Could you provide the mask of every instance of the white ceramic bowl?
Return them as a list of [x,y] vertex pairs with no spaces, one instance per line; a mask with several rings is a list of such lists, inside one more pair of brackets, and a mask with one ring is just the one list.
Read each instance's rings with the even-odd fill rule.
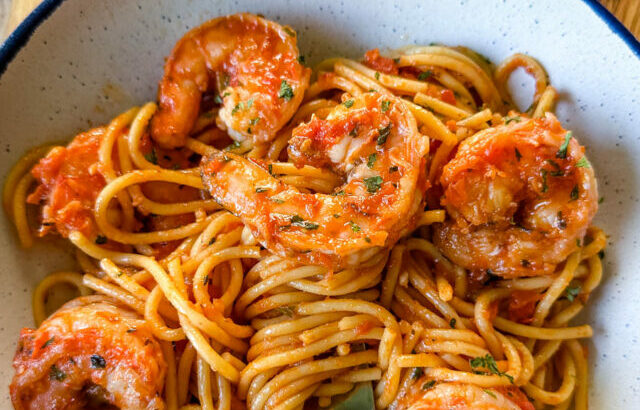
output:
[[[556,113],[585,145],[599,180],[599,190],[604,199],[596,221],[611,236],[606,258],[604,282],[593,297],[583,319],[593,325],[596,334],[589,346],[592,408],[599,409],[638,408],[640,401],[640,279],[635,277],[640,268],[640,107],[640,45],[596,0],[534,0],[389,1],[357,0],[320,2],[297,0],[254,1],[174,0],[103,1],[99,0],[45,0],[0,48],[0,173],[2,177],[27,148],[46,142],[67,140],[80,130],[105,122],[128,107],[154,98],[165,57],[181,34],[211,17],[247,10],[290,25],[298,30],[301,50],[313,64],[322,58],[339,54],[357,57],[366,49],[436,42],[466,45],[497,61],[519,50],[540,59],[562,96]],[[40,243],[29,251],[19,249],[13,227],[0,216],[0,368],[0,408],[10,407],[7,387],[13,374],[11,363],[20,327],[32,325],[30,301],[32,288],[48,272],[72,266],[68,249],[56,242]],[[517,93],[524,94],[531,88],[529,82],[517,76],[511,83]]]

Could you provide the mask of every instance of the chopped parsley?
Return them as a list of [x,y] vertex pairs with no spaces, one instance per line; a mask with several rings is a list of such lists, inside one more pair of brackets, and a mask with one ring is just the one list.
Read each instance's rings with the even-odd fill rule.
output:
[[399,166],[394,166],[396,165],[392,166],[389,169],[389,171],[390,173],[397,172],[399,168],[397,167]]
[[107,239],[106,237],[102,235],[98,235],[95,240],[94,242],[97,244],[103,244],[107,243]]
[[575,166],[579,168],[591,168],[589,161],[585,158],[587,157],[583,157],[579,160],[578,160]]
[[244,105],[243,102],[238,102],[234,107],[231,112],[231,115],[235,115],[239,110],[244,109]]
[[564,173],[561,168],[559,164],[554,161],[550,159],[548,159],[547,162],[548,163],[554,168],[554,170],[550,172],[550,175],[555,177],[559,177],[564,175]]
[[250,120],[250,124],[252,125],[256,125],[259,121],[260,119],[259,117],[255,117]]
[[530,265],[530,261],[526,259],[522,259],[521,261],[521,265],[524,267],[529,267]]
[[294,311],[292,307],[288,306],[282,306],[278,308],[277,307],[277,312],[281,314],[281,315],[285,315],[291,317],[294,315]]
[[389,110],[390,106],[390,101],[386,100],[383,100],[381,104],[381,108],[382,112],[385,112]]
[[427,80],[429,78],[433,75],[433,72],[431,70],[427,70],[420,73],[417,78],[421,81]]
[[295,215],[291,217],[290,221],[293,226],[301,227],[308,230],[314,230],[318,228],[320,226],[317,224],[312,222],[306,221],[298,215]]
[[347,100],[342,104],[347,108],[351,108],[354,104],[354,100],[352,99],[348,100]]
[[518,149],[516,147],[515,150],[515,154],[517,161],[521,161],[519,160],[523,157],[522,156]]
[[100,369],[104,369],[106,366],[106,361],[102,356],[95,354],[90,357],[91,363],[91,367],[93,368]]
[[547,179],[547,175],[548,171],[546,169],[542,169],[541,171],[542,181],[542,186],[541,191],[542,193],[546,193],[548,190]]
[[388,137],[390,134],[391,127],[391,123],[386,126],[378,130],[379,134],[379,135],[376,141],[377,145],[382,145],[386,142]]
[[158,160],[157,158],[157,154],[155,148],[151,148],[153,149],[148,153],[144,155],[145,159],[149,162],[153,164],[157,164]]
[[373,168],[374,165],[377,159],[377,154],[375,153],[373,153],[368,156],[367,165],[368,168]]
[[483,391],[494,398],[497,398],[497,396],[491,391],[487,389],[483,389]]
[[133,333],[137,331],[137,328],[130,328],[125,332],[129,333]]
[[568,226],[567,225],[566,221],[563,216],[562,211],[558,211],[557,214],[557,220],[558,218],[557,227],[560,229],[564,229]]
[[305,64],[306,62],[305,57],[304,55],[300,55],[298,58],[298,62],[301,64]]
[[358,136],[357,135],[357,126],[353,126],[355,127],[349,132],[349,136],[354,137]]
[[238,141],[234,141],[234,142],[225,148],[225,150],[230,151],[228,150],[233,150],[239,148],[241,145],[242,144]]
[[42,349],[46,348],[48,346],[52,343],[53,343],[53,342],[55,338],[53,337],[52,337],[46,341],[42,346]]
[[53,380],[62,381],[66,378],[66,374],[61,370],[60,370],[55,364],[51,366],[50,371],[50,379]]
[[435,380],[431,380],[426,382],[422,385],[422,390],[428,390],[432,388],[436,383],[436,381]]
[[214,98],[214,102],[218,104],[222,104],[223,102],[223,101],[220,95],[216,95]]
[[455,328],[457,320],[454,318],[452,318],[449,322],[449,324],[451,328]]
[[364,239],[367,243],[371,243],[371,239],[369,237],[365,237]]
[[256,187],[255,190],[256,193],[263,193],[269,191],[269,188],[263,187]]
[[340,218],[340,214],[334,214],[333,217],[337,219]]
[[579,197],[579,189],[578,185],[575,185],[570,193],[570,201],[574,201],[578,199]]
[[294,37],[296,36],[296,34],[293,30],[288,27],[284,26],[286,27],[283,27],[284,30],[289,36]]
[[273,175],[273,166],[274,165],[270,164],[268,166],[268,173],[271,175]]
[[363,181],[369,193],[374,193],[378,191],[381,187],[383,181],[382,177],[378,176],[373,176],[375,177],[364,178],[364,180]]
[[335,192],[330,195],[334,196],[343,196],[345,195],[345,191],[344,190],[340,190],[340,191]]
[[424,373],[424,372],[423,368],[419,367],[414,367],[411,374],[411,379],[415,379],[413,380],[420,378]]
[[375,72],[375,75],[374,76],[376,80],[379,80],[380,78],[380,74],[379,72]]
[[581,286],[580,285],[576,285],[574,286],[568,286],[565,290],[565,297],[572,303],[579,294],[581,290]]
[[360,226],[353,222],[354,221],[349,221],[348,223],[350,226],[353,232],[359,232],[361,230]]
[[600,197],[598,201],[598,204],[600,204],[604,202],[604,197]]
[[277,204],[283,204],[285,201],[281,199],[275,198],[270,198],[270,200]]
[[567,154],[567,151],[570,139],[572,138],[572,133],[570,130],[565,136],[564,142],[562,144],[556,154],[557,159],[558,158],[565,159]]
[[209,275],[206,275],[203,280],[203,285],[206,286],[209,284],[210,280],[210,279]]
[[253,104],[253,100],[254,102],[253,98],[252,98],[248,100],[247,103],[247,108],[251,108]]
[[483,357],[478,357],[472,358],[469,362],[472,369],[476,373],[482,373],[474,369],[479,368],[484,368],[490,372],[490,373],[506,377],[511,383],[515,382],[512,376],[504,372],[502,372],[498,369],[497,364],[494,358],[489,353]]
[[519,122],[521,121],[521,117],[519,116],[514,116],[510,117],[508,116],[506,117],[505,118],[505,124],[509,124],[511,122]]
[[294,96],[293,90],[291,86],[288,84],[286,80],[282,80],[279,92],[278,93],[278,98],[282,98],[286,101],[290,101]]

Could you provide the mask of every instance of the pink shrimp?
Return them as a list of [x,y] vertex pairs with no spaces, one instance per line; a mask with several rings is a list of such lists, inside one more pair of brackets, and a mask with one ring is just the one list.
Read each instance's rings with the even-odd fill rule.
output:
[[597,186],[593,170],[584,154],[584,149],[551,113],[544,118],[534,119],[519,118],[519,122],[494,127],[478,133],[461,143],[455,156],[444,168],[440,181],[444,190],[442,201],[450,218],[435,228],[434,241],[444,254],[454,262],[470,270],[482,273],[488,270],[497,275],[512,277],[548,274],[572,252],[579,248],[589,225],[597,210]]
[[188,32],[175,46],[165,65],[164,77],[160,83],[158,95],[159,109],[152,122],[151,135],[162,147],[171,148],[182,146],[196,121],[203,93],[216,90],[218,97],[224,101],[219,113],[219,118],[231,137],[239,141],[251,138],[258,143],[271,140],[279,129],[293,116],[303,97],[309,81],[310,71],[299,62],[296,34],[292,29],[247,13],[216,18]]

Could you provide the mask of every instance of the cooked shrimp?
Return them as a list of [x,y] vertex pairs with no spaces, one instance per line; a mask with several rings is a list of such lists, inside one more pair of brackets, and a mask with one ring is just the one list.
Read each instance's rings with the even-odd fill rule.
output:
[[47,320],[36,330],[26,328],[22,330],[17,351],[13,363],[16,373],[10,386],[11,398],[16,409],[66,409],[97,408],[104,404],[123,409],[165,409],[161,396],[166,368],[166,364],[159,345],[140,317],[102,296],[89,296],[76,299],[68,303]]
[[482,388],[471,384],[453,383],[436,383],[432,380],[422,378],[414,383],[405,395],[399,400],[395,410],[472,410],[533,410],[534,406],[520,389],[516,387],[508,388]]
[[216,18],[188,32],[175,46],[165,65],[164,77],[160,83],[158,97],[160,107],[152,122],[152,136],[161,146],[170,148],[182,146],[196,121],[203,93],[213,90],[216,83],[218,96],[223,99],[223,105],[218,114],[229,135],[239,141],[251,138],[258,143],[271,140],[279,129],[293,116],[303,97],[309,81],[310,70],[300,64],[296,33],[292,30],[257,16],[245,13]]
[[580,246],[589,225],[597,210],[597,189],[595,177],[582,147],[551,113],[544,118],[534,119],[519,118],[508,125],[502,125],[480,132],[461,143],[455,156],[444,168],[440,181],[444,190],[443,203],[451,219],[435,229],[434,240],[443,253],[455,263],[478,273],[490,272],[506,277],[528,276],[551,273],[557,265]]
[[252,230],[256,238],[271,251],[284,256],[294,256],[303,261],[335,267],[354,266],[381,250],[391,246],[414,225],[416,211],[420,210],[424,189],[424,157],[428,151],[428,139],[417,132],[415,120],[399,99],[376,93],[366,93],[356,98],[344,97],[344,102],[333,109],[325,120],[313,116],[311,121],[294,129],[289,148],[289,158],[298,166],[310,165],[328,168],[343,177],[344,183],[333,190],[333,194],[305,193],[276,179],[265,169],[267,165],[223,152],[217,152],[204,160],[201,169],[205,184],[215,200],[243,220]]
[[39,232],[42,236],[55,228],[60,234],[66,237],[71,231],[79,231],[90,237],[96,234],[97,228],[93,218],[93,209],[95,201],[100,191],[107,184],[98,167],[98,152],[101,140],[105,132],[105,128],[96,128],[80,134],[66,147],[55,147],[32,169],[32,173],[39,184],[33,193],[28,197],[27,201],[32,204],[43,204],[42,211],[42,225]]

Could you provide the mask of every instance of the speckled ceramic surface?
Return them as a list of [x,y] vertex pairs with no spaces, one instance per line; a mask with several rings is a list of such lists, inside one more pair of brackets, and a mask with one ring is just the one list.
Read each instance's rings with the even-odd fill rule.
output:
[[[9,168],[26,149],[44,142],[66,140],[80,130],[104,122],[130,106],[154,98],[157,82],[161,76],[163,59],[183,32],[210,18],[239,11],[251,11],[297,28],[301,49],[311,62],[337,54],[356,56],[371,47],[386,48],[435,42],[470,46],[497,62],[515,51],[525,52],[541,60],[562,97],[557,111],[560,118],[586,146],[599,180],[599,189],[604,199],[596,221],[611,235],[605,261],[605,277],[583,318],[593,325],[596,334],[589,347],[592,380],[591,403],[594,409],[632,409],[640,403],[640,254],[640,80],[640,59],[615,31],[582,0],[559,1],[553,0],[386,1],[358,0],[321,2],[294,0],[288,1],[140,0],[136,1],[68,0],[62,2],[46,0],[49,16],[32,16],[31,25],[43,19],[28,42],[15,53],[23,38],[16,37],[0,51],[0,68],[7,66],[0,79],[0,176],[5,176]],[[40,243],[28,252],[17,248],[14,230],[5,217],[0,217],[0,356],[0,408],[10,407],[7,386],[12,376],[11,361],[20,327],[32,324],[30,298],[35,283],[49,271],[72,267],[68,248],[58,243]],[[529,83],[516,77],[512,83],[516,90],[527,91]]]

